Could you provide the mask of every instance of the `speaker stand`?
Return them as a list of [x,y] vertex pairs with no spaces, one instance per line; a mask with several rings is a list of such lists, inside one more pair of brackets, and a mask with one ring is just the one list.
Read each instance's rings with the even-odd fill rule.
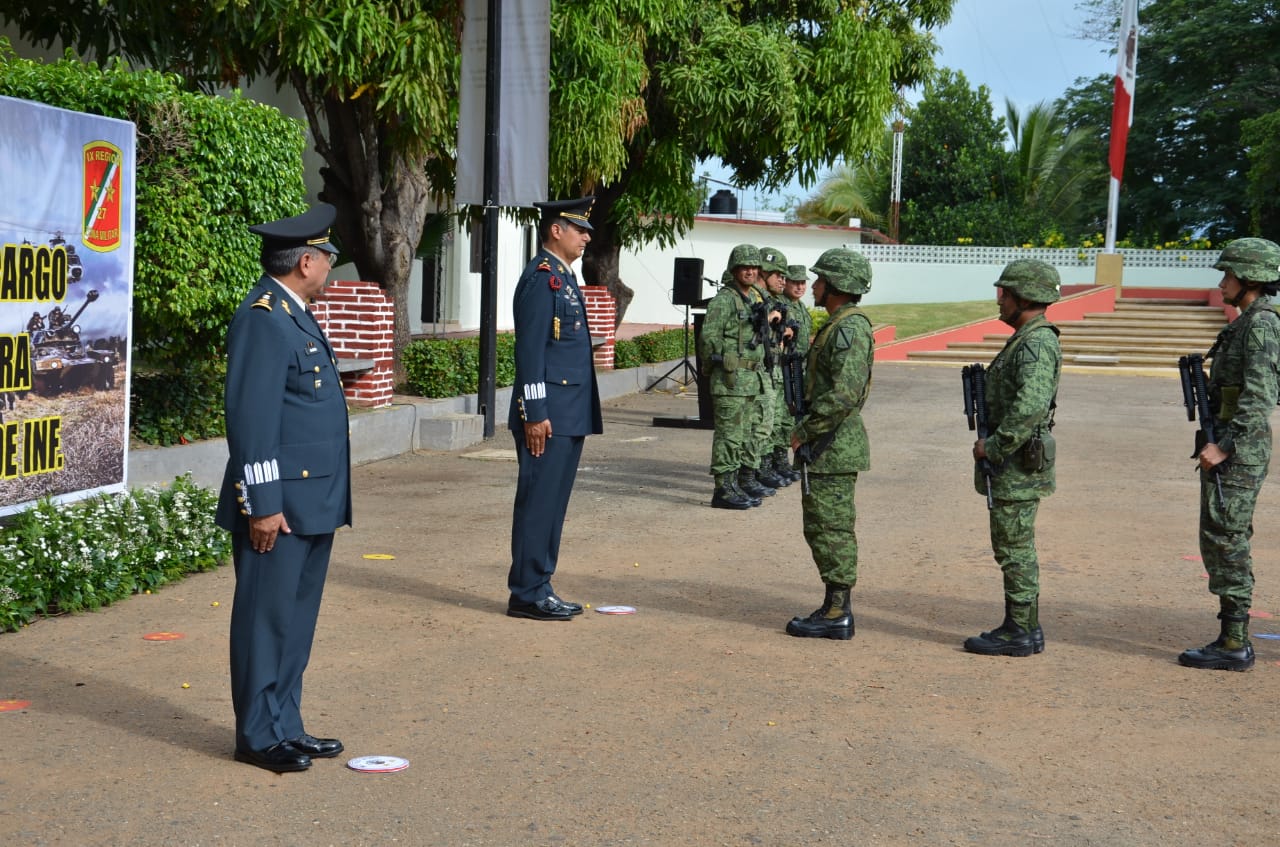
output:
[[[690,383],[696,383],[698,376],[697,370],[689,359],[689,305],[684,305],[685,312],[683,329],[684,333],[683,342],[684,355],[682,360],[661,376],[657,378],[646,388],[646,392],[652,391],[654,387],[665,380],[670,379],[675,382],[683,388],[687,388]],[[682,371],[683,381],[672,378],[677,371]]]
[[[651,391],[658,383],[671,378],[684,388],[693,382],[697,387],[700,412],[703,405],[704,397],[703,392],[706,388],[698,369],[689,359],[689,307],[686,303],[685,308],[684,337],[684,358],[664,375],[653,381],[645,391]],[[652,420],[652,426],[677,428],[710,429],[714,426],[708,412],[705,417],[701,415],[678,417],[655,416]],[[680,382],[671,376],[679,370],[686,381]]]

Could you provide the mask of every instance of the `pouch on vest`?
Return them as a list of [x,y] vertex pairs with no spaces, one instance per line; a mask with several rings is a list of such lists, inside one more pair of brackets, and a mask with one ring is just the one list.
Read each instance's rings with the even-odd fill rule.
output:
[[1044,471],[1053,465],[1056,458],[1056,443],[1050,432],[1043,435],[1033,435],[1018,452],[1020,466],[1024,471],[1033,473]]

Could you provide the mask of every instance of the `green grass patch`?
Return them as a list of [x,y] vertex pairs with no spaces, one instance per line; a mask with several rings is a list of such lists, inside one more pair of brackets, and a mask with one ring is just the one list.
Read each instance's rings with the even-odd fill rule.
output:
[[897,328],[896,335],[897,340],[962,325],[978,320],[998,317],[998,308],[993,297],[991,300],[922,304],[891,304],[863,306],[863,310],[875,325],[890,324]]

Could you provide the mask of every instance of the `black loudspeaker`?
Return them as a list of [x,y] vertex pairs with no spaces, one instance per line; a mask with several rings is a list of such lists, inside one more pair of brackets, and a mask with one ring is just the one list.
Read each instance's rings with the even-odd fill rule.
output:
[[698,306],[702,301],[702,288],[704,263],[702,259],[692,258],[674,258],[673,304],[677,306]]

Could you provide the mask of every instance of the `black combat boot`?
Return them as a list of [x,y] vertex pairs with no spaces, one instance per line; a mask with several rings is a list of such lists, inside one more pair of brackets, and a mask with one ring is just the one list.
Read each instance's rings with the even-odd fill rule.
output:
[[1222,622],[1219,639],[1201,648],[1190,649],[1179,655],[1178,660],[1181,665],[1201,669],[1217,669],[1239,671],[1249,670],[1255,663],[1255,655],[1247,634],[1248,612],[1233,612],[1221,611],[1218,616]]
[[775,496],[775,489],[764,485],[758,480],[754,469],[744,467],[739,470],[737,480],[737,485],[743,492],[752,497],[759,498]]
[[[1000,626],[988,632],[982,632],[978,638],[989,641],[1000,638],[1016,631],[1017,627],[1012,618],[1010,601],[1006,598],[1005,607],[1005,617]],[[1037,654],[1044,651],[1045,642],[1043,630],[1038,621],[1038,600],[1032,603],[1034,619],[1030,631],[1033,647],[1033,653]]]
[[749,509],[754,505],[758,505],[758,500],[754,503],[735,485],[735,473],[729,472],[716,476],[716,486],[711,503],[713,508],[741,510]]
[[792,482],[799,481],[801,474],[791,464],[789,460],[789,450],[785,447],[777,447],[773,453],[773,465],[776,475],[789,477]]
[[982,655],[998,655],[1016,657],[1026,657],[1044,651],[1044,636],[1038,621],[1038,601],[1028,604],[1014,604],[1006,599],[1006,613],[1002,624],[995,629],[966,639],[963,646],[966,651]]
[[791,636],[810,638],[826,638],[838,640],[851,640],[856,629],[851,611],[851,588],[827,585],[823,606],[816,610],[806,617],[795,617],[786,625],[786,632]]
[[757,472],[757,478],[759,482],[767,487],[776,489],[789,486],[792,481],[790,476],[779,472],[774,464],[772,456],[763,457],[760,467]]

